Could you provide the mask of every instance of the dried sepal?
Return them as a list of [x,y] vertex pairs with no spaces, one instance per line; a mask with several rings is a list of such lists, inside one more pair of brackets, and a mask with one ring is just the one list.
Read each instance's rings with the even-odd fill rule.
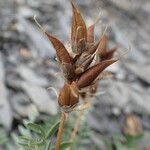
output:
[[112,64],[118,60],[107,60],[102,62],[101,62],[94,66],[90,68],[82,74],[80,78],[76,81],[77,85],[79,88],[83,88],[90,85],[99,75],[104,69]]
[[72,82],[73,79],[75,79],[75,68],[73,64],[67,63],[62,63],[61,65],[60,63],[61,69],[65,78],[66,79],[68,79],[65,81],[69,82]]
[[81,54],[78,58],[75,63],[75,66],[78,67],[81,65],[92,56],[85,52]]
[[58,59],[60,63],[72,63],[72,59],[69,54],[67,50],[64,45],[63,45],[61,41],[60,41],[55,37],[49,33],[47,32],[45,32],[45,33],[52,44],[56,51],[56,54]]
[[80,92],[80,95],[83,100],[87,100],[85,99],[88,98],[92,97],[96,94],[98,86],[98,82],[95,83],[87,87],[87,90],[85,87],[85,90]]
[[87,40],[87,31],[85,23],[80,13],[76,7],[74,5],[72,1],[71,0],[72,9],[73,13],[72,20],[71,38],[72,48],[73,52],[77,53],[81,53],[85,48],[83,47],[87,46],[85,44]]
[[81,58],[81,64],[80,61],[78,65],[76,65],[76,67],[75,71],[76,75],[78,75],[82,73],[89,67],[93,60],[95,56],[96,55],[87,55],[87,57],[85,57],[83,63]]
[[58,99],[58,104],[59,102],[60,107],[69,108],[70,108],[76,105],[77,103],[78,105],[79,99],[79,94],[78,89],[75,83],[74,82],[70,84],[66,83],[65,84],[61,90],[60,91]]

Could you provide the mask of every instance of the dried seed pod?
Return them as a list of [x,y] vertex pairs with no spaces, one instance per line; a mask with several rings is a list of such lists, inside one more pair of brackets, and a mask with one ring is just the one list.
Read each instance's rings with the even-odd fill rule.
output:
[[97,50],[99,43],[98,41],[97,43],[89,47],[88,48],[87,52],[88,54],[92,54]]
[[63,42],[61,42],[56,38],[47,32],[45,32],[45,33],[52,44],[56,51],[56,54],[60,63],[72,63],[72,59],[69,54],[66,48],[65,47],[62,43]]
[[59,99],[58,97],[58,102],[60,106],[61,107],[66,108],[64,107],[69,108],[70,108],[76,105],[79,101],[79,94],[78,89],[75,83],[74,82],[71,84],[65,83],[64,87],[60,90]]
[[64,76],[68,81],[72,81],[72,78],[73,80],[75,74],[74,71],[74,66],[72,62],[73,61],[69,54],[67,50],[61,42],[56,38],[50,34],[46,32],[45,32],[48,38],[51,42],[56,51],[57,57],[61,67],[62,73],[63,71]]
[[93,45],[95,40],[94,38],[94,34],[95,26],[99,20],[100,18],[99,16],[92,25],[87,28],[87,41],[88,45]]
[[138,117],[132,114],[127,114],[125,118],[124,125],[124,130],[123,131],[125,135],[133,136],[134,137],[139,135],[142,134],[143,131],[141,122],[140,121]]
[[76,52],[80,54],[85,51],[87,46],[86,45],[85,39],[81,39],[77,44],[77,48],[76,49],[77,51]]
[[90,68],[82,74],[78,80],[76,81],[78,88],[83,88],[90,85],[99,75],[104,69],[112,64],[118,60],[109,60],[101,62],[94,66]]
[[78,54],[74,56],[76,57],[73,58],[73,63],[77,63],[76,62],[79,58],[81,55],[82,54]]
[[112,48],[111,50],[107,50],[102,53],[99,55],[100,59],[100,61],[109,60],[107,59],[112,59],[112,58],[114,54],[117,49],[117,47]]
[[95,22],[94,24],[89,27],[88,26],[87,33],[87,43],[89,44],[93,44],[94,42],[94,34]]
[[87,31],[85,23],[80,13],[71,1],[72,9],[73,13],[72,20],[71,38],[72,47],[72,51],[75,53],[80,53],[84,50],[86,45],[85,44],[87,40]]
[[98,48],[97,48],[100,55],[102,54],[100,53],[104,53],[102,52],[106,51],[107,48],[108,38],[106,35],[103,35],[99,43]]

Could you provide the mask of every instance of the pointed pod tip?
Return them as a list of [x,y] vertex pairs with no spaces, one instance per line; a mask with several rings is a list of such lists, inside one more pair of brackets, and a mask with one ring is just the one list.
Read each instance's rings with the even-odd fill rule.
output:
[[54,41],[52,40],[59,40],[57,38],[50,33],[46,31],[44,32],[45,34],[52,43],[53,45],[54,43],[53,44]]
[[110,65],[118,61],[119,59],[118,57],[117,59],[105,60],[108,61],[110,62]]
[[69,0],[71,5],[74,10],[75,6],[72,0]]
[[45,31],[44,33],[49,37],[53,37],[49,32]]

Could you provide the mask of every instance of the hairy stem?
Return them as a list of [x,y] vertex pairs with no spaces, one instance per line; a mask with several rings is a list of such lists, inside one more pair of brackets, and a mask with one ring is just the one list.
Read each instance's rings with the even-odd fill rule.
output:
[[[74,128],[71,135],[70,140],[72,142],[75,140],[77,133],[79,130],[81,122],[82,117],[84,113],[84,110],[82,110],[78,112],[75,123]],[[71,148],[66,149],[69,150],[71,150]]]
[[55,150],[59,150],[59,147],[61,143],[62,137],[64,126],[67,116],[67,114],[63,112],[61,114],[60,123],[57,135],[57,138],[55,146]]
[[74,141],[75,138],[80,127],[81,120],[84,113],[84,110],[82,110],[78,112],[77,117],[75,123],[75,125],[73,131],[71,135],[71,139],[69,140]]

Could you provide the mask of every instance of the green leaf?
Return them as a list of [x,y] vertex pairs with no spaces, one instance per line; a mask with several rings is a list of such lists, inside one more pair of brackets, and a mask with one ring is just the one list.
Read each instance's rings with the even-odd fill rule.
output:
[[[64,142],[60,144],[60,150],[66,150],[66,148],[69,148],[72,144],[72,142]],[[53,150],[54,150],[54,148],[50,149]]]
[[72,142],[63,142],[62,144],[61,142],[60,149],[61,150],[65,150],[65,149],[70,147],[72,144]]
[[58,129],[59,125],[60,122],[58,122],[54,124],[47,133],[46,137],[47,139],[53,136]]
[[21,134],[22,135],[27,136],[31,136],[31,134],[30,130],[27,130],[24,126],[20,125],[19,124],[18,129]]
[[28,129],[32,131],[33,131],[38,134],[43,135],[44,133],[40,125],[33,123],[28,123],[27,126]]
[[37,145],[39,145],[43,143],[43,139],[37,138],[33,139],[29,137],[23,136],[22,135],[19,139],[18,144],[24,146],[31,147]]

